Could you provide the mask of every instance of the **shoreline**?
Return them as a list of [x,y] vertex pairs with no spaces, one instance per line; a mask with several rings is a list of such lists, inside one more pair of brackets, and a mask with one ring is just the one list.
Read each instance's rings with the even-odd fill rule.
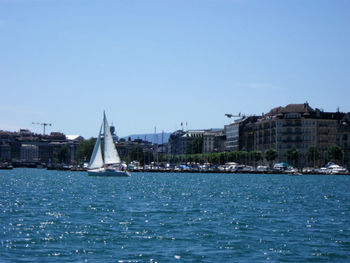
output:
[[[332,173],[309,172],[305,173],[299,172],[294,173],[282,171],[230,171],[208,170],[166,170],[146,169],[144,170],[127,170],[131,173],[187,173],[196,174],[194,173],[201,174],[258,174],[256,175],[263,174],[283,174],[292,176],[311,175],[350,175],[350,172],[346,173],[338,173],[330,174]],[[48,168],[42,167],[14,167],[10,168],[0,168],[0,170],[8,170],[25,168],[32,169],[36,169],[55,170],[60,171],[81,172],[86,172],[87,170],[83,168],[74,169],[70,168],[57,167],[53,168],[53,167]]]

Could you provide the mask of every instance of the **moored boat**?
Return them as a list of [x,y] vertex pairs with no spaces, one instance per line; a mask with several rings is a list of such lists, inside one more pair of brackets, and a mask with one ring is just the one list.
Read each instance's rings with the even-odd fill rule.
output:
[[5,170],[13,169],[13,168],[12,164],[7,162],[2,162],[4,163],[0,163],[0,169],[7,169]]
[[329,163],[327,166],[328,171],[326,172],[329,174],[347,174],[348,172],[348,170],[347,169],[343,167],[333,163]]

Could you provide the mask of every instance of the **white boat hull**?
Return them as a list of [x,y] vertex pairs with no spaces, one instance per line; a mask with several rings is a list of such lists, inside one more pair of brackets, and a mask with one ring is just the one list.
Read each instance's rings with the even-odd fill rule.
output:
[[114,177],[128,177],[132,175],[127,171],[124,171],[108,169],[109,170],[101,169],[97,169],[93,170],[88,170],[88,175],[91,176],[97,176]]

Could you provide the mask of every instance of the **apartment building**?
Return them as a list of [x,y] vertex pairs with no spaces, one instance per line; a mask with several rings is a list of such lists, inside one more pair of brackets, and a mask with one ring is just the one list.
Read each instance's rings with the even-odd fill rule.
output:
[[212,130],[208,130],[203,133],[203,153],[205,153],[220,152],[225,151],[225,138],[224,129],[210,129]]
[[270,148],[275,148],[278,153],[279,160],[284,161],[286,160],[285,154],[287,150],[294,146],[303,154],[306,154],[307,150],[310,146],[315,146],[320,151],[323,158],[325,159],[328,147],[337,143],[338,125],[340,120],[344,117],[345,113],[335,112],[325,112],[319,109],[312,109],[307,102],[303,104],[290,104],[284,107],[278,107],[273,109],[258,120],[257,119],[255,131],[256,149],[263,152]]

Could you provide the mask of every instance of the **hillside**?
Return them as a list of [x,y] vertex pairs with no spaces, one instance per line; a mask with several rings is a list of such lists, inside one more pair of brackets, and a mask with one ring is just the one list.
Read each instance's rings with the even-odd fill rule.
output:
[[162,133],[158,133],[154,134],[135,134],[124,137],[121,138],[128,140],[129,136],[131,139],[131,140],[140,139],[151,142],[152,143],[156,143],[161,144],[163,141],[163,143],[167,143],[171,134],[172,133],[163,133],[163,140],[162,137]]

